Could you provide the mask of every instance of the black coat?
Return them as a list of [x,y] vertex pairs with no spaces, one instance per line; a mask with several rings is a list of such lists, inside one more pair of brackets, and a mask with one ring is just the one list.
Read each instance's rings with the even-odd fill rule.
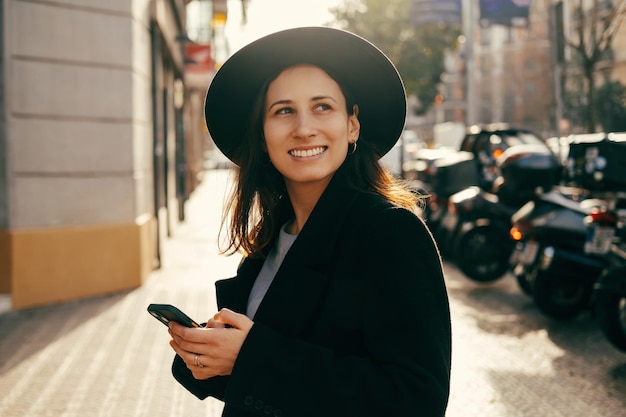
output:
[[[409,416],[439,417],[444,415],[448,399],[451,353],[451,334],[449,308],[439,255],[431,235],[422,221],[411,212],[391,205],[379,196],[356,192],[345,185],[338,174],[334,176],[284,260],[254,318],[254,324],[243,345],[230,376],[196,380],[179,357],[174,360],[173,373],[176,379],[198,398],[213,396],[226,402],[223,417],[272,416],[376,417]],[[216,282],[218,306],[245,313],[248,295],[264,260],[246,259],[241,264],[236,277]]]

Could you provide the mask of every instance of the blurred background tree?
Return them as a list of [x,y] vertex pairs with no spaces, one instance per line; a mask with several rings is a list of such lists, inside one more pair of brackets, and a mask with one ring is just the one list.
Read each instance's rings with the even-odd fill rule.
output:
[[588,1],[580,0],[573,1],[574,27],[572,36],[566,39],[566,44],[576,52],[584,81],[582,85],[582,96],[580,101],[584,106],[584,119],[587,132],[595,132],[597,124],[597,111],[603,104],[598,101],[596,86],[596,77],[600,66],[612,65],[612,55],[611,46],[613,38],[626,15],[626,0],[619,0],[615,3],[597,0]]
[[594,105],[596,114],[602,127],[605,132],[619,132],[626,131],[626,87],[622,85],[619,81],[607,81],[597,89]]
[[404,0],[344,0],[343,4],[331,9],[339,27],[353,32],[369,40],[380,48],[396,66],[403,79],[408,95],[415,95],[420,104],[416,111],[417,115],[425,113],[433,103],[438,93],[438,85],[444,72],[444,50],[456,50],[459,36],[461,32],[461,24],[434,23],[417,26],[413,25],[410,12],[411,2]]

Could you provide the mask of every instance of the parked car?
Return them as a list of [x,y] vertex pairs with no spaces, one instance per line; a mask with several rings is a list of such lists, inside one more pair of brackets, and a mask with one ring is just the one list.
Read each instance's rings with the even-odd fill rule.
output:
[[567,176],[576,184],[592,190],[605,191],[622,191],[626,189],[626,132],[613,132],[611,133],[601,133],[573,135],[568,138]]
[[428,148],[421,148],[417,150],[413,159],[405,166],[405,171],[410,179],[416,179],[427,183],[434,175],[435,162],[444,159],[449,159],[451,155],[459,151],[470,153],[473,157],[477,172],[481,180],[478,185],[485,190],[492,191],[493,183],[500,173],[497,164],[498,158],[508,149],[517,145],[535,145],[551,153],[555,153],[540,136],[528,129],[513,127],[506,124],[497,124],[476,125],[466,128],[466,132],[457,149],[448,147]]
[[499,170],[497,166],[497,159],[508,149],[517,145],[536,145],[552,152],[543,139],[535,133],[530,130],[522,128],[512,127],[506,124],[489,124],[487,125],[475,125],[467,129],[467,132],[460,145],[460,150],[469,152],[473,154],[476,167],[480,174],[481,178],[481,182],[480,187],[486,190],[492,190],[493,184],[496,179],[499,175]]

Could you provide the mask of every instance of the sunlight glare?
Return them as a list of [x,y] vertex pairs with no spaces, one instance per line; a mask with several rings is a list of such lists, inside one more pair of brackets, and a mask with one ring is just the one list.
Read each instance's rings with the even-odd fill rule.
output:
[[241,0],[228,0],[228,20],[226,26],[226,35],[231,49],[231,53],[236,51],[245,45],[260,37],[277,31],[294,27],[327,25],[333,21],[333,15],[329,12],[329,8],[342,4],[343,0],[316,0],[312,1],[276,0],[249,0],[248,7],[248,20],[245,26],[241,26]]

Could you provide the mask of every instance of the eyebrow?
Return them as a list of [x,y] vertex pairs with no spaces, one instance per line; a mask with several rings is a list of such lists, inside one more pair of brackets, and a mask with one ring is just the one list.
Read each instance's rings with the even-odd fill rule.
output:
[[[267,109],[270,110],[277,105],[290,104],[294,101],[287,99],[283,99],[285,100],[279,100],[271,104]],[[337,102],[333,97],[329,96],[315,96],[310,100],[313,101],[319,101],[328,99],[333,101],[333,102],[337,103]]]
[[312,98],[312,101],[317,101],[329,99],[335,102],[337,102],[333,97],[329,96],[316,96]]
[[293,101],[289,100],[285,99],[286,100],[279,100],[273,103],[267,107],[267,109],[268,111],[272,109],[274,106],[286,104],[289,104]]

